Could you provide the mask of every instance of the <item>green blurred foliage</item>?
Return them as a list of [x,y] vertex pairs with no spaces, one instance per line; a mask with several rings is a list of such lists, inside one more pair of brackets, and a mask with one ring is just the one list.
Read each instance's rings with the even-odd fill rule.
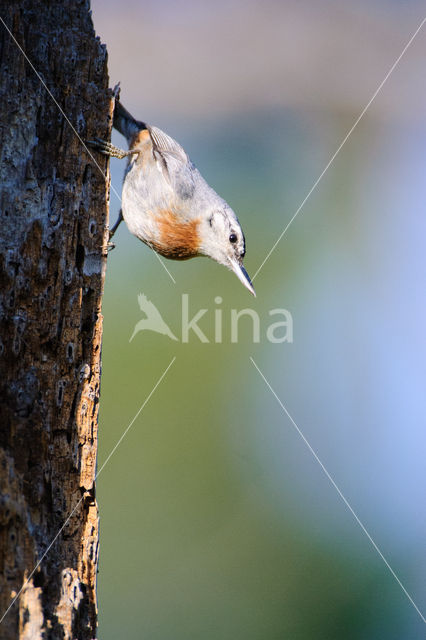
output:
[[[98,488],[101,512],[100,604],[101,638],[189,639],[194,638],[230,639],[299,638],[349,639],[418,637],[415,615],[388,571],[249,361],[250,354],[265,369],[303,426],[329,460],[329,448],[344,446],[338,412],[347,409],[335,393],[341,376],[340,368],[357,356],[349,348],[340,365],[329,343],[321,343],[317,326],[336,321],[328,315],[336,300],[340,269],[353,274],[343,283],[350,293],[368,260],[353,265],[353,256],[362,235],[362,217],[354,224],[360,157],[356,147],[310,203],[256,280],[258,297],[253,300],[232,273],[205,259],[167,265],[176,280],[175,286],[152,253],[121,227],[116,237],[117,248],[110,254],[103,311],[105,318],[99,460],[102,464],[172,359],[177,358],[99,477]],[[258,140],[248,143],[251,119],[224,123],[222,137],[202,142],[201,160],[213,182],[238,211],[248,239],[247,269],[252,274],[297,206],[297,198],[312,182],[312,164],[321,164],[326,155],[309,158],[310,132],[300,120],[275,113],[269,127],[280,131],[286,147],[277,139],[254,161]],[[182,293],[189,293],[190,310],[209,309],[199,324],[211,342],[203,345],[194,334],[187,345],[152,332],[141,332],[129,343],[134,325],[142,317],[136,299],[141,291],[156,305],[174,333],[180,337]],[[270,345],[265,338],[269,308],[286,307],[293,314],[295,344]],[[250,322],[242,322],[239,343],[230,344],[229,321],[230,309],[255,308],[261,317],[262,343],[253,345]],[[325,392],[328,413],[336,427],[331,443],[317,437],[326,422],[315,404]],[[214,310],[223,310],[224,343],[214,343]],[[340,138],[347,120],[336,118],[335,139]],[[328,135],[316,134],[319,148],[328,146]],[[338,478],[344,469],[331,457]],[[312,340],[320,349],[313,364]],[[361,372],[356,366],[349,379],[353,382]],[[367,128],[358,144],[371,136]],[[324,380],[315,379],[324,365]],[[349,489],[356,502],[356,486]],[[231,143],[227,131],[235,132]]]
[[[245,266],[252,277],[294,214],[300,212],[255,279],[257,298],[252,298],[232,273],[205,258],[166,264],[177,283],[172,282],[154,254],[121,227],[115,238],[117,246],[109,257],[104,304],[103,376],[100,419],[98,496],[101,518],[99,593],[101,640],[146,638],[150,640],[268,640],[289,638],[297,640],[416,640],[424,635],[424,623],[306,444],[252,364],[252,356],[305,437],[420,609],[426,601],[424,539],[426,533],[424,444],[424,327],[426,320],[424,285],[426,93],[422,81],[424,35],[417,39],[310,196],[311,189],[422,18],[425,8],[418,2],[244,2],[120,3],[95,3],[95,22],[108,46],[112,81],[122,80],[122,99],[135,116],[157,125],[181,142],[210,184],[230,203],[239,217],[247,239]],[[136,296],[142,292],[154,303],[176,336],[181,337],[182,294],[188,294],[191,312],[208,309],[199,324],[210,341],[204,345],[192,334],[188,344],[145,330],[128,342],[141,315]],[[271,344],[264,338],[271,308],[285,308],[293,315],[294,343]],[[229,313],[246,308],[254,309],[261,319],[261,342],[254,345],[249,319],[241,319],[238,344],[230,343]],[[112,160],[113,185],[120,192],[124,164]],[[223,318],[223,343],[215,343],[214,319],[219,309]],[[174,357],[170,370],[149,399],[150,392]],[[120,206],[112,195],[111,218]],[[130,424],[129,430],[112,456],[108,457]]]

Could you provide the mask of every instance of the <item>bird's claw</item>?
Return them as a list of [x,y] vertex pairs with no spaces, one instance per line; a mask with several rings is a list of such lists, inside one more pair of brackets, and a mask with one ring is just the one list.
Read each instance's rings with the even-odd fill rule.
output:
[[102,248],[102,255],[103,257],[107,257],[112,250],[116,247],[115,243],[108,241]]
[[109,142],[97,137],[92,140],[86,140],[87,144],[91,146],[98,151],[103,154],[111,157],[115,157],[121,159],[133,153],[128,151],[123,150]]

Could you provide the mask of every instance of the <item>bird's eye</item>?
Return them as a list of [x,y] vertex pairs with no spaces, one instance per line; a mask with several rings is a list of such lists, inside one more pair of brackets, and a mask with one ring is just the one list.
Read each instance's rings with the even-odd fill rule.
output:
[[231,233],[229,237],[229,241],[232,243],[233,243],[237,242],[237,238],[238,239],[236,234],[235,233]]

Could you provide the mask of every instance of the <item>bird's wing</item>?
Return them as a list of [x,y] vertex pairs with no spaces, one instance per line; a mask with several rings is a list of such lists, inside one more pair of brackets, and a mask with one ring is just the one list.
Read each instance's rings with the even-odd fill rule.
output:
[[148,130],[150,134],[154,149],[156,151],[163,156],[170,155],[176,159],[184,163],[188,163],[189,159],[186,153],[179,143],[155,126],[148,126]]
[[172,177],[176,171],[184,165],[188,165],[190,161],[184,149],[172,138],[156,127],[149,126],[148,129],[151,137],[153,148],[153,153],[159,170],[169,184],[172,184]]

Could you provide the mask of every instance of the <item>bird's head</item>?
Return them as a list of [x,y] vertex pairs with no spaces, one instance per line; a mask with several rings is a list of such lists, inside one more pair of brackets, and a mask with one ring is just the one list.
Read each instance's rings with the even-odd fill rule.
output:
[[199,252],[204,255],[209,257],[233,271],[245,287],[256,297],[255,291],[251,282],[250,278],[243,265],[243,259],[245,255],[245,240],[243,232],[235,214],[229,206],[223,201],[222,201],[205,215],[204,215],[199,226],[200,242]]

